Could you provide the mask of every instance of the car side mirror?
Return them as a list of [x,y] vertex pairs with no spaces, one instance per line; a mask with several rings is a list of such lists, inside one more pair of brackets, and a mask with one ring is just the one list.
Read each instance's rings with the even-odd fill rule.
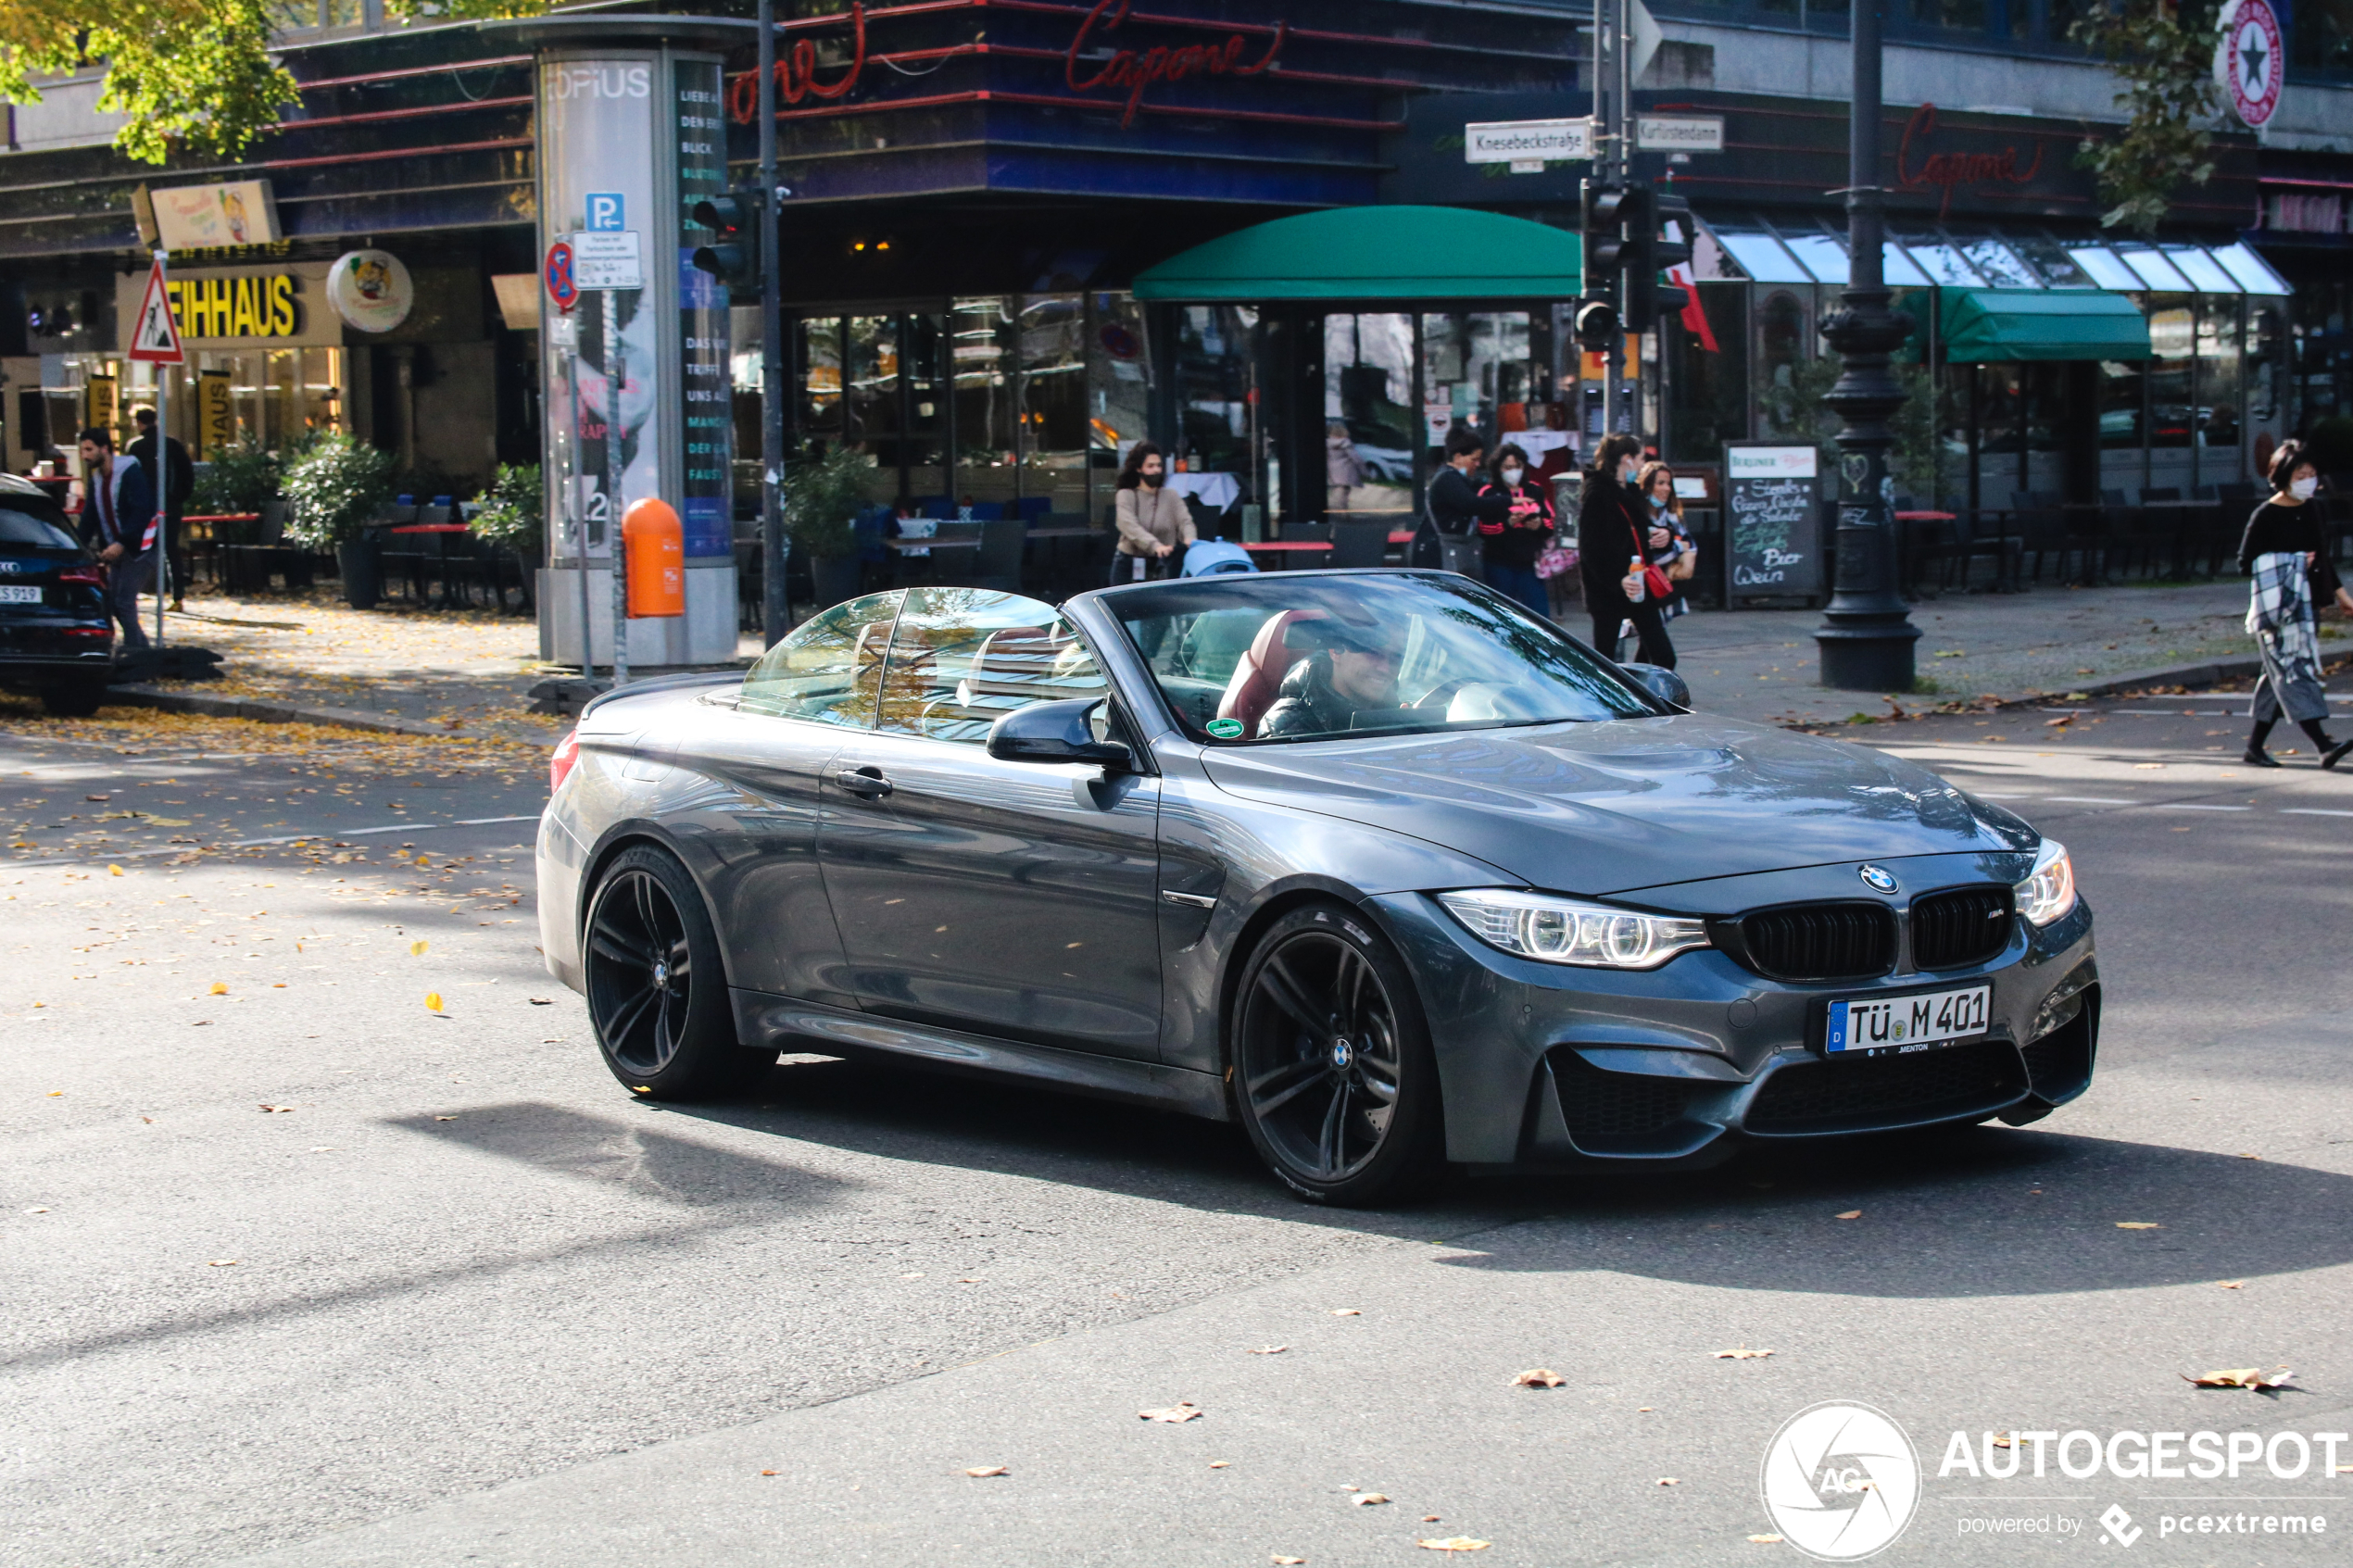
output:
[[1001,716],[991,727],[987,743],[988,755],[1000,760],[1056,763],[1081,762],[1101,764],[1108,769],[1133,770],[1133,753],[1125,743],[1097,738],[1091,720],[1103,699],[1083,697],[1030,704]]
[[1619,665],[1620,671],[1652,695],[1673,707],[1688,711],[1693,707],[1691,692],[1686,682],[1676,671],[1655,665],[1637,662]]

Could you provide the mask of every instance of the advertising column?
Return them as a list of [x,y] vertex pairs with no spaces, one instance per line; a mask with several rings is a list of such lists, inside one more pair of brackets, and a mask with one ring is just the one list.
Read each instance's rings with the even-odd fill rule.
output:
[[[542,299],[549,562],[539,596],[542,657],[577,665],[583,598],[575,573],[585,563],[598,591],[608,579],[618,521],[629,503],[651,495],[670,503],[685,523],[686,614],[629,621],[628,660],[633,668],[722,662],[735,655],[736,617],[728,486],[731,460],[724,401],[715,405],[716,426],[699,426],[697,397],[713,373],[724,397],[726,294],[679,263],[682,217],[715,178],[724,182],[724,142],[696,122],[718,119],[719,58],[652,48],[547,53],[540,61],[541,248],[564,236],[632,235],[644,260],[644,287],[620,293],[610,343],[601,308],[560,310]],[[591,657],[599,665],[612,662],[609,596],[594,589],[587,596]],[[619,471],[619,497],[607,495],[608,471]],[[608,463],[608,443],[618,444],[618,463]]]

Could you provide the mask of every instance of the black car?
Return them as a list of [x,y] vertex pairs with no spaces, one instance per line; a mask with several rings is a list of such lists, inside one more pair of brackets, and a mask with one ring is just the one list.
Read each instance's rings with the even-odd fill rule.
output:
[[1863,747],[1695,712],[1670,672],[1617,666],[1466,577],[1421,571],[1283,571],[1117,586],[1051,607],[1007,594],[941,586],[863,596],[812,617],[744,674],[676,676],[598,699],[558,751],[535,854],[547,965],[585,996],[607,1065],[631,1090],[656,1097],[719,1094],[761,1079],[786,1047],[1007,1076],[1240,1123],[1273,1172],[1307,1198],[1362,1204],[1407,1191],[1443,1162],[1501,1170],[1704,1165],[1747,1145],[2043,1116],[2089,1086],[2100,1006],[2091,922],[2062,846],[1918,767]]
[[114,630],[103,599],[103,569],[72,531],[65,512],[38,486],[18,476],[0,474],[0,685],[38,692],[47,712],[60,717],[87,717],[101,706],[112,668]]

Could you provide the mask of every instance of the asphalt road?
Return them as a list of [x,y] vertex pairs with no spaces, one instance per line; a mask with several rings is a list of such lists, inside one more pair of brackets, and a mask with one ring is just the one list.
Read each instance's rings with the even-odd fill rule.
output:
[[[1280,1194],[1231,1130],[1033,1093],[789,1060],[747,1104],[689,1110],[634,1103],[596,1061],[579,1004],[538,969],[526,845],[543,783],[511,757],[445,771],[397,748],[253,756],[228,725],[132,759],[41,726],[0,727],[0,807],[22,848],[0,864],[0,945],[11,979],[0,1117],[1,1563],[558,1564],[1373,1564],[1432,1560],[1416,1541],[1482,1540],[1481,1564],[1794,1562],[1758,1496],[1759,1464],[1778,1426],[1817,1400],[1866,1401],[1899,1423],[1926,1468],[1916,1516],[1883,1562],[1995,1563],[2098,1554],[2111,1503],[2133,1559],[2215,1564],[2338,1562],[2353,1514],[2353,1442],[2289,1480],[2254,1464],[2214,1481],[1938,1474],[1955,1430],[1988,1460],[1995,1432],[2353,1432],[2353,1078],[2345,935],[2353,890],[2353,776],[2236,766],[2242,724],[2221,698],[1941,716],[1843,732],[1919,759],[2066,840],[2098,913],[2108,1006],[2093,1093],[2038,1125],[1745,1160],[1710,1173],[1650,1180],[1475,1182],[1392,1215],[1316,1212]],[[2325,1518],[2326,1536],[2196,1534],[2199,1516]],[[2290,1367],[2292,1391],[2197,1390],[2183,1373]],[[1138,1419],[1182,1400],[1204,1412],[1180,1424]]]

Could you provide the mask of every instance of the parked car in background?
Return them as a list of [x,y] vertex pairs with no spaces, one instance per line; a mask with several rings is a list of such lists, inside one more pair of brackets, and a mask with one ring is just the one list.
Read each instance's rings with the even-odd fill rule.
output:
[[103,600],[103,569],[72,530],[68,515],[39,486],[18,476],[0,474],[0,685],[37,693],[48,713],[63,717],[87,717],[101,706],[112,669],[114,631]]

